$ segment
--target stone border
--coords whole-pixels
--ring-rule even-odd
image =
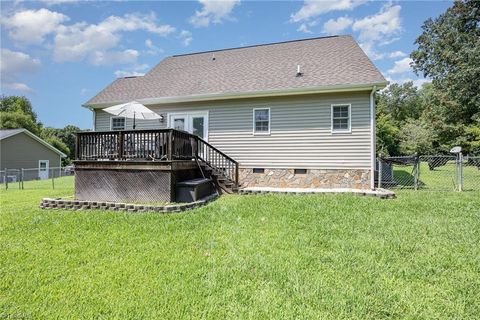
[[[265,188],[257,187],[255,188],[240,189],[239,192],[240,195],[265,194],[270,194],[268,193],[277,194],[304,195],[307,194],[351,194],[359,196],[371,196],[376,197],[382,199],[395,199],[396,197],[395,193],[389,190],[383,188],[372,190],[349,190],[351,191],[341,190],[336,191],[333,189],[327,189],[323,190],[319,188],[314,190],[305,188],[306,189],[298,188],[286,188],[283,190],[280,188],[272,189],[274,188]]]
[[[94,201],[72,200],[57,198],[43,198],[39,208],[43,209],[81,210],[105,210],[127,212],[150,212],[165,213],[180,212],[200,207],[217,198],[219,194],[213,194],[195,202],[178,204],[164,205],[133,204],[114,202]]]

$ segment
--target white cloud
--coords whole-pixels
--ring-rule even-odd
[[[401,30],[400,5],[384,5],[378,14],[368,16],[360,20],[356,20],[352,27],[353,30],[359,32],[359,39],[361,42],[384,41],[385,37],[389,38],[394,35],[398,34]]]
[[[27,93],[31,93],[34,91],[29,86],[23,83],[7,83],[3,84],[3,86],[8,89],[19,91]]]
[[[2,79],[9,81],[16,78],[22,74],[30,74],[34,72],[38,69],[40,65],[40,60],[32,58],[27,54],[21,52],[13,51],[6,49],[1,49],[0,54],[0,70],[2,75]]]
[[[421,88],[425,83],[429,83],[432,81],[429,79],[422,78],[414,79],[407,77],[402,78],[398,79],[393,79],[389,77],[385,78],[391,83],[389,84],[395,83],[399,84],[403,84],[407,82],[413,82],[413,85],[417,87],[417,88]]]
[[[308,21],[301,23],[301,24],[297,29],[297,31],[309,34],[313,33],[310,28],[315,26],[318,24],[318,20],[314,20],[312,21]]]
[[[220,23],[224,20],[230,20],[232,19],[230,15],[232,11],[235,6],[240,4],[240,0],[198,0],[203,7],[200,11],[195,11],[195,14],[188,20],[192,25],[196,27],[207,27],[212,23],[216,24]]]
[[[379,60],[384,58],[385,57],[385,53],[381,53],[375,50],[374,45],[372,42],[368,42],[366,43],[359,43],[359,45],[367,55],[370,59],[375,60]]]
[[[139,72],[131,70],[118,70],[114,72],[114,73],[117,78],[129,77],[136,76],[143,76],[144,74],[144,72]]]
[[[410,64],[413,60],[411,58],[407,57],[400,60],[395,61],[394,66],[394,67],[388,70],[387,73],[390,74],[400,74],[412,71],[410,65]]]
[[[40,0],[40,2],[44,3],[48,6],[58,5],[65,4],[75,3],[79,1],[77,0]]]
[[[89,57],[89,62],[94,65],[105,65],[126,64],[132,64],[136,63],[139,55],[138,50],[128,49],[123,51],[96,51]]]
[[[302,23],[297,29],[297,31],[309,34],[312,34],[313,33],[308,27],[306,23]]]
[[[352,19],[346,16],[344,17],[340,17],[337,19],[331,19],[324,23],[323,28],[323,33],[330,34],[337,34],[343,31],[352,25],[353,21]]]
[[[397,58],[406,57],[407,55],[407,54],[401,51],[394,51],[389,54],[389,58]]]
[[[190,44],[193,39],[192,34],[191,32],[186,30],[182,30],[179,35],[179,37],[181,40],[183,45],[186,46],[190,45]]]
[[[70,19],[66,15],[43,8],[38,10],[28,10],[17,12],[9,16],[0,18],[1,23],[8,32],[9,37],[18,45],[40,44],[44,42],[45,36],[57,30],[61,23]]]
[[[85,22],[67,26],[60,26],[54,40],[54,59],[57,61],[79,61],[86,60],[95,65],[119,63],[135,63],[138,56],[138,50],[111,51],[118,46],[121,39],[121,32],[129,31],[144,30],[162,36],[166,36],[175,31],[175,28],[169,25],[158,25],[154,13],[149,15],[133,14],[127,14],[122,17],[115,16],[111,16],[98,24],[86,24]]]
[[[352,26],[353,31],[359,32],[360,45],[367,55],[374,60],[383,59],[387,54],[377,52],[376,45],[380,45],[381,46],[390,43],[399,39],[397,36],[402,30],[400,14],[401,7],[398,5],[392,6],[391,3],[383,6],[379,12],[373,15],[367,16],[361,19],[357,19]]]
[[[31,74],[37,71],[40,66],[40,60],[31,57],[27,54],[7,49],[1,49],[0,54],[0,73],[3,87],[11,89],[26,92],[32,92],[32,89],[25,84],[17,81],[22,76]]]
[[[133,76],[142,76],[144,75],[146,70],[149,68],[149,64],[139,64],[141,65],[136,65],[131,68],[123,70],[116,70],[114,73],[117,78]]]
[[[145,42],[145,44],[148,49],[145,53],[149,55],[156,55],[160,53],[164,52],[163,49],[160,48],[153,44],[153,41],[150,39],[146,39]]]
[[[331,1],[309,0],[305,0],[302,7],[297,12],[292,14],[290,20],[292,22],[298,22],[307,21],[311,19],[332,11],[351,10],[356,7],[366,2],[365,0],[345,0]]]

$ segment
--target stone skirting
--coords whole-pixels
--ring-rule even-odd
[[[287,188],[342,188],[365,189],[370,189],[370,170],[366,169],[307,169],[306,174],[295,174],[293,169],[264,169],[264,173],[253,173],[253,169],[249,168],[241,168],[239,174],[240,182],[242,187],[264,187]]]
[[[139,212],[153,212],[164,213],[179,212],[200,207],[204,205],[218,197],[218,194],[213,194],[195,202],[178,204],[160,205],[138,204],[133,204],[117,202],[87,201],[79,200],[61,199],[43,198],[39,208],[46,209],[80,210],[109,210],[116,211]]]

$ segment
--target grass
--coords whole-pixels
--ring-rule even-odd
[[[420,174],[419,185],[421,189],[428,190],[450,191],[454,190],[454,181],[455,163],[450,160],[447,164],[437,167],[433,170],[429,170],[428,163],[424,162],[421,162],[420,169]],[[404,188],[413,188],[414,186],[413,166],[404,166],[394,165],[394,180],[398,182],[399,186],[389,186],[395,188],[399,187]],[[463,168],[463,191],[480,191],[480,170],[474,166],[465,166]]]
[[[402,318],[435,319],[441,318],[478,319],[480,309],[480,192],[430,192],[398,191],[398,199],[388,200],[347,195],[312,195],[296,196],[274,195],[248,196],[225,196],[202,208],[177,214],[134,214],[98,211],[78,212],[40,210],[38,205],[42,196],[61,197],[72,194],[71,177],[57,182],[55,190],[0,190],[0,318],[74,319],[105,318],[134,319],[202,318],[215,319],[272,318],[359,319]]]

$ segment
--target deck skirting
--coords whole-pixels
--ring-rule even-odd
[[[163,203],[176,202],[176,184],[179,182],[199,177],[199,170],[196,162],[189,160],[173,161],[164,162],[156,161],[79,161],[75,162],[75,199],[85,201],[135,202],[142,203],[162,202]]]

